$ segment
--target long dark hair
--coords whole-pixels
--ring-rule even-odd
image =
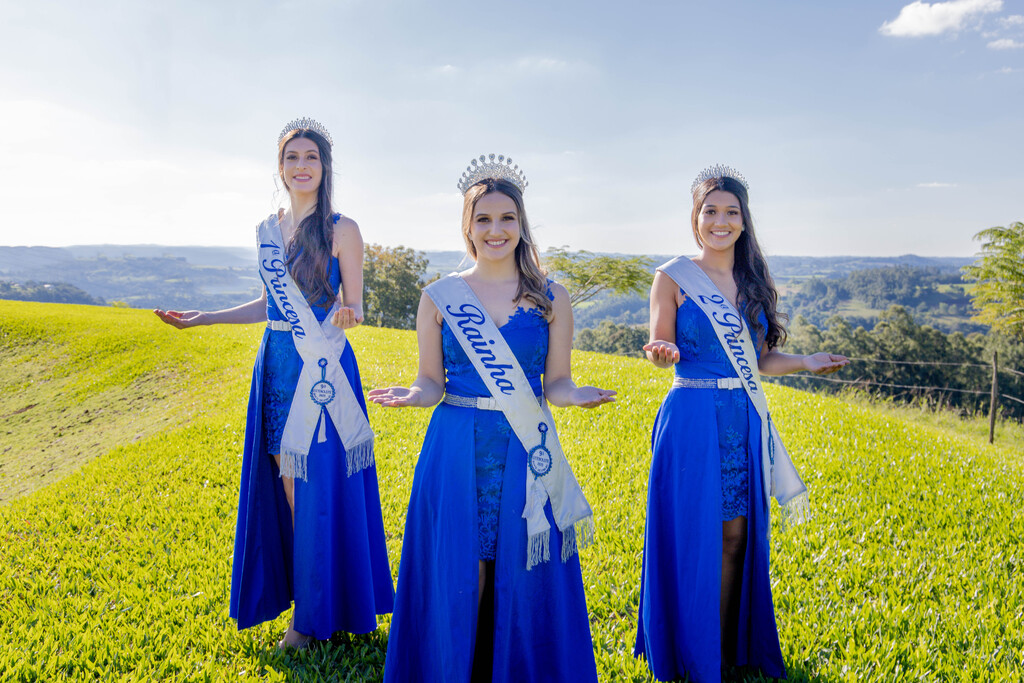
[[[333,303],[335,292],[330,280],[330,260],[332,255],[335,219],[332,207],[333,183],[333,171],[331,146],[323,136],[310,129],[296,129],[286,134],[280,141],[278,150],[279,174],[286,187],[283,170],[285,148],[290,141],[297,138],[305,138],[314,142],[317,146],[322,166],[322,175],[317,194],[317,201],[313,212],[302,220],[295,230],[290,241],[286,246],[286,266],[297,284],[311,303],[326,307]]]
[[[476,204],[481,197],[495,192],[506,195],[515,203],[519,220],[520,238],[515,250],[515,258],[519,275],[519,283],[516,294],[516,301],[528,300],[538,308],[549,321],[553,311],[551,300],[547,297],[547,281],[546,272],[540,264],[539,252],[533,239],[524,208],[522,192],[513,184],[507,181],[496,179],[486,179],[470,187],[464,195],[464,206],[462,222],[462,231],[467,250],[470,256],[476,260],[477,252],[470,235]]]
[[[748,193],[743,184],[729,176],[707,179],[695,189],[693,197],[694,201],[691,222],[694,237],[699,247],[704,248],[697,230],[698,219],[707,195],[716,190],[732,193],[739,200],[744,229],[735,245],[733,273],[738,289],[738,304],[748,319],[757,337],[763,339],[770,349],[780,347],[786,342],[787,333],[784,324],[789,318],[777,310],[778,294],[768,268],[767,262],[758,244],[749,207]],[[766,331],[760,328],[759,313],[764,314],[768,324]]]

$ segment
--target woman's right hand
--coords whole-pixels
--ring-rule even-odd
[[[678,347],[674,344],[666,341],[657,340],[642,347],[647,354],[649,359],[659,368],[666,368],[671,366],[678,362],[680,358]]]
[[[170,310],[166,311],[159,309],[154,309],[154,314],[158,316],[162,321],[179,329],[183,329],[203,324],[203,319],[204,313],[200,311],[182,311],[184,312]]]
[[[370,401],[377,404],[388,407],[418,407],[420,404],[419,400],[421,392],[418,387],[407,388],[405,387],[395,386],[381,389],[371,389],[367,394]]]

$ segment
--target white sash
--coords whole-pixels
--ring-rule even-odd
[[[539,402],[514,354],[473,291],[457,273],[434,282],[424,289],[435,304],[527,452],[526,495],[523,518],[527,520],[528,546],[527,569],[550,559],[549,546],[550,526],[544,513],[545,502],[550,499],[555,522],[563,535],[561,558],[563,562],[594,540],[593,513],[573,474],[560,445],[552,416],[545,402]]]
[[[761,421],[762,468],[766,507],[770,496],[774,496],[781,507],[784,523],[800,523],[809,517],[809,504],[806,487],[800,478],[771,419],[758,368],[756,355],[749,327],[735,308],[700,267],[688,258],[680,256],[658,267],[676,283],[700,308],[708,318]]]
[[[281,446],[281,475],[306,480],[308,455],[314,435],[319,443],[326,442],[326,420],[330,419],[339,433],[346,452],[346,469],[349,476],[374,464],[373,445],[374,436],[339,360],[347,344],[344,331],[330,323],[333,313],[338,306],[337,301],[323,323],[319,323],[305,298],[286,268],[282,236],[278,215],[271,215],[258,228],[258,256],[261,276],[278,309],[291,325],[293,341],[302,361],[302,367],[282,437]]]

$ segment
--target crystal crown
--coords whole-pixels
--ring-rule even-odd
[[[326,140],[331,147],[333,147],[333,141],[327,129],[320,123],[314,119],[307,117],[302,117],[289,122],[285,126],[279,135],[278,142],[279,146],[281,141],[289,132],[299,129],[307,129],[316,132]]]
[[[749,190],[749,186],[744,176],[730,166],[720,164],[716,164],[706,168],[699,173],[691,185],[691,194],[693,194],[701,184],[707,180],[728,177],[733,179],[743,185],[744,189]]]
[[[491,155],[480,155],[477,159],[473,159],[458,182],[458,187],[464,196],[470,187],[483,180],[490,179],[507,181],[514,185],[523,193],[528,185],[525,173],[511,159],[501,155],[489,154]]]

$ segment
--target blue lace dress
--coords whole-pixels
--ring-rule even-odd
[[[502,413],[440,404],[434,411],[416,468],[403,541],[395,610],[389,636],[384,681],[469,682],[475,643],[479,559],[494,559],[494,606],[493,681],[597,681],[597,677],[579,561],[575,555],[563,564],[555,553],[550,560],[526,571],[527,535],[522,513],[525,501],[526,453]],[[540,395],[548,345],[548,322],[534,310],[521,308],[499,330],[527,375],[535,394]],[[489,396],[485,386],[446,323],[442,327],[442,349],[447,391],[458,396]],[[560,547],[561,535],[553,521],[549,502],[545,510],[552,529],[551,547]]]
[[[746,516],[748,539],[744,567],[736,662],[730,664],[756,667],[770,677],[786,676],[774,616],[768,572],[768,511],[763,491],[761,467],[760,417],[742,389],[672,388],[657,414],[652,436],[652,462],[649,483],[636,655],[644,655],[657,680],[685,678],[698,683],[719,682],[722,666],[719,618],[723,521]],[[688,298],[677,310],[676,341],[681,357],[674,369],[677,377],[697,379],[737,376],[710,322],[698,305]],[[761,329],[767,324],[762,316]]]
[[[262,338],[254,368],[248,410],[232,575],[230,613],[241,629],[275,618],[294,602],[294,628],[300,632],[325,640],[337,631],[365,633],[376,629],[376,616],[392,611],[394,594],[387,552],[375,467],[371,467],[350,476],[346,474],[345,451],[332,421],[326,422],[326,443],[313,441],[307,461],[307,480],[294,480],[295,523],[293,532],[291,514],[272,455],[277,453],[302,363],[290,333],[266,329]],[[340,361],[364,414],[366,410],[353,346],[347,344]],[[331,282],[336,292],[341,285],[338,259],[331,259]],[[284,320],[272,297],[268,296],[267,320]],[[327,308],[313,305],[312,310],[320,322],[326,318]]]

